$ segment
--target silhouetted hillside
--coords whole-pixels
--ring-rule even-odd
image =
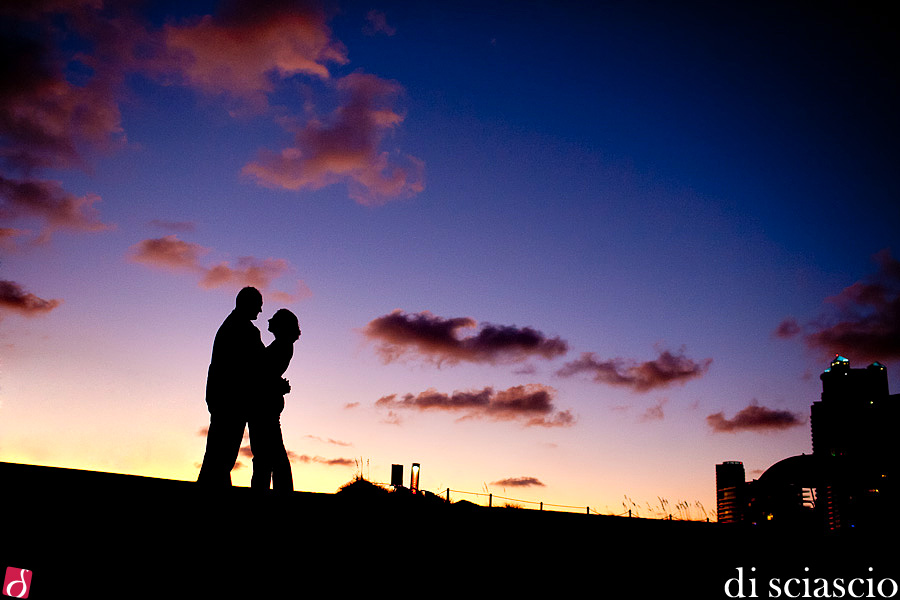
[[[722,598],[725,583],[743,566],[746,578],[755,567],[761,594],[770,577],[871,577],[899,579],[897,569],[866,540],[800,536],[787,532],[738,529],[712,523],[679,522],[475,506],[466,502],[451,504],[421,497],[360,490],[341,494],[294,493],[288,497],[258,496],[246,488],[235,488],[224,494],[208,494],[191,482],[5,463],[0,463],[4,512],[1,565],[33,570],[31,598],[104,597],[250,597],[362,593],[389,591],[418,594],[443,593],[556,595],[590,586],[592,596],[629,590],[629,598],[669,597],[688,593],[697,598]]]

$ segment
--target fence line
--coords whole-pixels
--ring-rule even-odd
[[[546,508],[559,509],[565,509],[557,512],[576,512],[587,514],[627,517],[632,518],[644,518],[658,520],[667,520],[700,522],[705,521],[709,523],[710,519],[703,508],[705,518],[697,519],[668,513],[663,516],[641,517],[640,510],[633,511],[630,507],[620,513],[602,513],[587,506],[578,506],[554,504],[537,501],[526,500],[497,495],[490,492],[472,492],[461,490],[453,490],[446,488],[439,493],[427,492],[443,498],[449,503],[451,502],[450,494],[464,494],[488,499],[486,507],[493,508],[493,499],[504,500],[517,503],[523,503],[537,506],[537,510],[542,511]],[[391,487],[390,484],[382,483],[375,484],[384,487]],[[503,507],[520,508],[508,504]],[[655,514],[651,507],[650,513]]]
[[[524,503],[537,506],[539,511],[542,511],[546,508],[551,507],[554,509],[566,509],[561,512],[582,512],[586,514],[593,514],[597,515],[606,514],[610,516],[625,516],[635,518],[641,518],[639,514],[633,514],[632,509],[628,509],[620,513],[602,513],[587,506],[583,507],[579,506],[563,505],[519,499],[496,495],[490,492],[472,492],[460,490],[453,490],[447,488],[440,494],[436,494],[444,497],[447,502],[451,502],[450,493],[473,495],[479,497],[487,497],[487,507],[493,507],[493,499],[505,500],[517,503]],[[686,518],[669,513],[661,519],[658,517],[651,517],[660,520],[699,521],[704,520],[708,522],[710,518],[700,519],[696,519]]]

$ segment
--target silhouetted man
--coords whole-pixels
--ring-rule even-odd
[[[206,388],[206,400],[210,414],[210,423],[205,454],[198,480],[203,486],[222,488],[231,486],[230,473],[236,461],[254,397],[258,393],[261,380],[264,348],[259,331],[252,323],[261,312],[263,303],[262,294],[254,287],[245,287],[237,295],[235,308],[220,327],[215,337]]]

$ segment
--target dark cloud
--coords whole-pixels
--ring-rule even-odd
[[[245,286],[256,287],[267,294],[273,281],[294,270],[285,259],[244,257],[239,258],[231,264],[223,262],[210,266],[202,264],[202,257],[210,253],[209,249],[198,244],[181,240],[174,233],[160,238],[145,239],[130,248],[128,256],[131,261],[172,271],[189,273],[198,278],[200,287],[210,289],[225,287],[230,288],[239,288]],[[296,291],[292,293],[274,291],[270,293],[277,299],[284,302],[293,302],[309,296],[310,292],[302,281],[297,280],[295,285]]]
[[[838,354],[856,357],[864,361],[881,361],[900,358],[900,262],[892,257],[890,250],[884,249],[873,257],[879,268],[876,273],[847,287],[838,294],[825,299],[826,307],[818,318],[802,327],[793,319],[787,319],[780,324],[775,333],[782,338],[801,336],[808,347],[821,352],[823,357]]]
[[[710,366],[712,359],[697,361],[687,358],[681,349],[677,354],[664,349],[656,359],[644,362],[621,358],[601,359],[593,352],[583,353],[580,358],[567,363],[557,371],[557,375],[564,377],[587,374],[594,382],[631,388],[635,392],[643,392],[676,384],[682,384],[689,380],[703,376]]]
[[[408,394],[400,398],[395,394],[383,397],[376,401],[376,406],[392,410],[399,409],[426,411],[444,411],[461,413],[463,419],[516,420],[527,426],[560,427],[574,425],[575,419],[569,410],[557,411],[553,403],[556,391],[552,388],[538,384],[516,386],[499,392],[490,387],[474,391],[456,391],[451,394],[444,394],[431,389],[416,395]]]
[[[363,30],[366,35],[375,35],[378,33],[382,33],[388,36],[393,36],[396,32],[396,28],[390,25],[387,21],[386,15],[382,12],[378,10],[372,9],[367,13],[366,18],[367,23]]]
[[[6,168],[27,172],[40,168],[86,167],[85,152],[108,148],[123,138],[116,93],[122,80],[121,57],[128,56],[129,52],[119,52],[127,42],[120,29],[128,29],[123,20],[121,28],[100,28],[100,14],[85,8],[66,7],[68,30],[61,32],[56,16],[48,13],[20,15],[19,27],[4,27],[0,35],[0,51],[4,57],[0,69],[0,126],[0,163]],[[79,37],[97,34],[91,41],[94,51],[89,54],[83,51],[75,56],[64,56],[57,45],[63,37]],[[76,65],[92,75],[77,84],[69,79],[66,69]],[[0,19],[7,18],[0,7]]]
[[[39,221],[39,241],[45,241],[55,230],[66,229],[83,232],[102,231],[110,227],[100,221],[93,206],[100,198],[94,194],[79,196],[65,190],[58,183],[39,176],[42,169],[89,169],[92,155],[120,147],[126,142],[117,101],[135,45],[143,37],[134,20],[122,14],[113,17],[86,2],[45,2],[3,3],[0,7],[0,18],[5,25],[0,31],[0,82],[0,184],[0,222],[28,219]],[[65,45],[78,51],[62,51]]]
[[[795,337],[800,334],[802,330],[796,319],[792,318],[787,318],[779,324],[774,333],[776,337],[784,339],[790,339]]]
[[[5,280],[0,280],[0,313],[11,312],[26,316],[33,316],[47,313],[59,306],[61,301],[56,299],[46,300],[26,291],[16,282]]]
[[[490,364],[520,362],[533,357],[551,359],[566,353],[568,349],[567,343],[558,337],[550,338],[533,328],[487,324],[483,324],[474,335],[463,337],[461,332],[477,328],[477,322],[469,317],[441,318],[427,311],[411,314],[397,310],[369,322],[362,333],[377,344],[377,350],[386,363],[408,356],[421,358],[439,364],[455,364],[461,361]]]
[[[503,487],[545,487],[545,484],[535,477],[513,477],[492,482],[491,485],[497,485]]]
[[[733,433],[744,431],[767,432],[786,429],[800,425],[804,422],[801,416],[786,410],[777,410],[758,405],[754,402],[740,411],[731,419],[727,419],[722,412],[717,413],[707,416],[707,422],[714,432],[721,433]]]
[[[100,199],[97,195],[90,194],[79,197],[68,192],[57,182],[32,179],[16,179],[8,178],[0,174],[0,221],[5,223],[32,220],[36,221],[42,226],[37,241],[42,242],[48,240],[53,232],[60,230],[66,230],[82,232],[96,232],[108,230],[113,227],[100,221],[98,212],[94,206]],[[24,232],[16,230],[12,230],[21,236]]]

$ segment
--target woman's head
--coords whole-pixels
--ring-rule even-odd
[[[286,309],[279,309],[269,321],[269,325],[268,330],[274,334],[276,338],[285,338],[295,342],[300,337],[301,333],[297,317],[290,311]]]

